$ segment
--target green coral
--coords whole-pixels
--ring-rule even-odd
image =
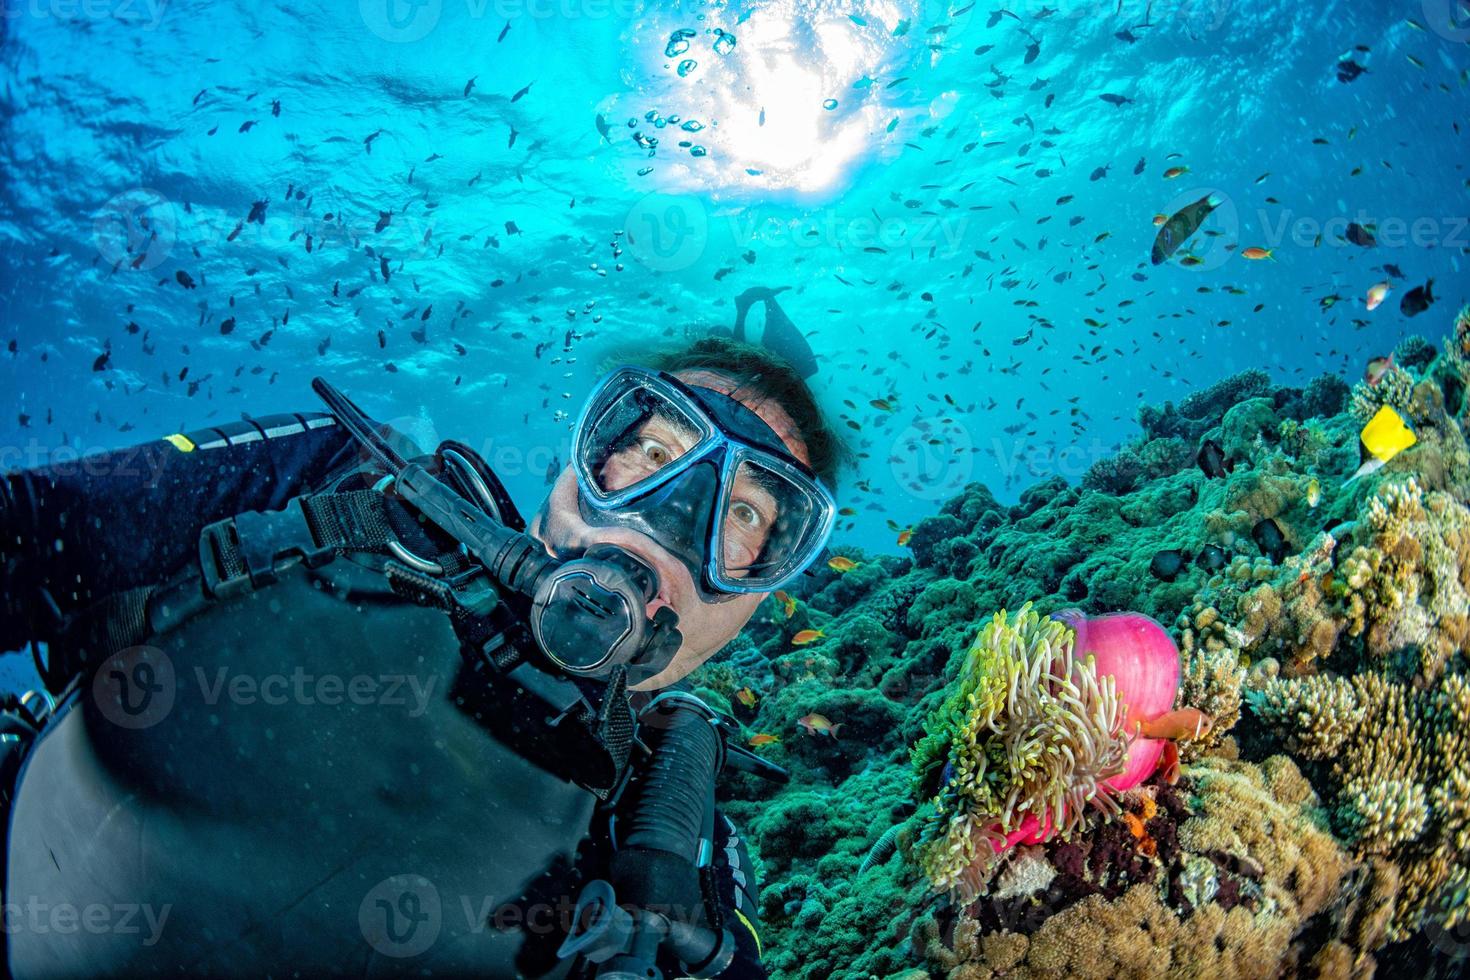
[[[1079,662],[1073,656],[1074,631],[1061,622],[1040,617],[1027,603],[1012,620],[1003,609],[991,617],[969,649],[947,699],[929,719],[926,736],[914,747],[911,760],[922,786],[930,784],[937,769],[947,763],[952,774],[932,800],[935,810],[920,848],[920,865],[934,886],[966,897],[984,890],[995,848],[1028,817],[1052,821],[1063,838],[1082,824],[1087,803],[1117,810],[1101,783],[1124,768],[1128,744],[1123,732],[1125,712],[1111,677],[1098,677],[1092,658]]]

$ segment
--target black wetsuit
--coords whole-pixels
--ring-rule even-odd
[[[355,443],[328,415],[275,416],[172,437],[152,444],[34,470],[6,474],[0,482],[0,650],[15,650],[32,641],[54,643],[64,622],[110,594],[157,583],[197,558],[202,527],[246,511],[271,511],[363,462]],[[716,812],[712,859],[704,877],[718,907],[709,911],[727,927],[738,945],[735,961],[719,976],[739,980],[764,977],[759,948],[757,888],[744,845],[732,822]],[[53,850],[48,859],[74,878],[61,878],[35,854],[10,851],[6,902],[29,874],[90,887],[91,878],[65,866],[68,856],[44,841],[69,814],[49,814],[47,792],[68,793],[60,778],[49,785],[34,756],[66,757],[66,740],[86,739],[84,733],[42,740],[23,772],[11,821],[11,849],[19,837],[36,850]],[[580,799],[575,792],[534,770],[520,786],[552,786],[564,814],[590,814],[574,871],[553,860],[540,885],[541,899],[575,897],[575,883],[604,875],[596,863],[610,851],[609,810]],[[563,920],[548,928],[518,921],[537,900],[536,888],[520,896],[495,896],[494,906],[480,909],[496,926],[538,933],[525,944],[539,947],[540,960],[521,951],[516,960],[516,972],[537,975],[532,963],[547,962],[567,924]],[[188,774],[191,752],[167,763],[168,785],[154,785],[152,772],[134,772],[136,746],[121,760],[104,760],[110,782],[133,780],[144,798],[151,793],[163,799],[161,813],[175,817],[168,794],[210,774]],[[268,928],[226,937],[240,949],[240,968],[268,960],[273,948],[281,955],[280,968],[291,968],[292,943],[306,941],[274,921]],[[108,967],[106,960],[47,959],[45,943],[35,944],[18,965],[13,951],[23,944],[13,939],[7,964],[59,975],[78,969],[77,962]],[[453,799],[453,787],[434,786],[461,814],[501,807],[499,800]],[[145,956],[127,961],[120,971],[176,972],[181,963],[152,962]],[[93,796],[66,804],[82,814],[68,841],[94,833],[84,812]],[[374,969],[414,969],[418,961],[375,958],[368,954]],[[254,765],[258,745],[219,751],[225,761],[241,758]],[[221,851],[214,874],[233,875],[242,859]],[[454,974],[460,961],[453,957],[424,965],[442,974]],[[317,819],[331,821],[333,800],[302,797],[323,813]],[[450,844],[425,845],[428,860],[441,860]],[[667,976],[681,976],[680,964],[666,957],[658,963]],[[633,692],[629,699],[636,711],[651,696]],[[343,972],[369,972],[363,963],[346,962]],[[23,806],[29,814],[24,834],[16,828]],[[192,938],[182,947],[194,951],[210,944]],[[227,834],[229,814],[211,813]],[[25,798],[25,776],[41,787]],[[257,779],[277,776],[267,768],[255,770]],[[508,844],[518,859],[528,858],[511,840]],[[103,891],[116,879],[97,876]],[[249,792],[231,783],[224,794]],[[573,975],[593,975],[585,963]],[[248,917],[256,911],[246,907],[235,912]],[[240,898],[238,888],[220,902]],[[69,941],[56,935],[46,941],[63,944]],[[330,660],[333,650],[312,652]],[[565,908],[552,916],[565,920]],[[341,746],[322,747],[323,755]],[[291,827],[289,814],[280,826]]]

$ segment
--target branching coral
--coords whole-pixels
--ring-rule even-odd
[[[1448,494],[1436,491],[1425,494],[1415,480],[1386,484],[1368,506],[1364,522],[1369,533],[1366,541],[1351,550],[1339,568],[1351,636],[1363,636],[1367,653],[1378,662],[1407,648],[1420,652],[1416,671],[1429,683],[1436,678],[1456,649],[1470,648],[1470,511]]]
[[[1308,758],[1330,760],[1334,825],[1361,856],[1384,855],[1400,868],[1399,891],[1387,932],[1390,939],[1401,939],[1425,925],[1454,926],[1470,917],[1470,900],[1455,873],[1470,860],[1470,684],[1463,675],[1448,675],[1432,690],[1423,690],[1370,671],[1347,680],[1318,677],[1270,681],[1249,695],[1253,711],[1293,749]]]
[[[1414,391],[1414,377],[1400,366],[1393,366],[1385,371],[1376,383],[1372,385],[1362,381],[1353,386],[1351,398],[1351,415],[1364,425],[1384,404],[1392,407],[1401,415],[1407,417],[1411,414],[1410,408]]]
[[[1059,621],[1041,618],[1027,603],[1012,620],[1003,610],[991,618],[969,649],[952,692],[926,725],[927,734],[913,749],[912,762],[926,791],[941,766],[947,774],[932,801],[936,810],[920,847],[920,864],[934,886],[969,897],[983,890],[996,851],[1031,818],[1034,824],[1050,822],[1063,837],[1080,825],[1089,802],[1102,809],[1116,808],[1100,783],[1123,771],[1128,744],[1124,731],[1125,710],[1110,676],[1099,678],[1090,660],[1079,662],[1073,658],[1074,631]]]
[[[1185,655],[1181,691],[1181,700],[1202,710],[1214,720],[1211,729],[1201,738],[1190,743],[1184,758],[1191,759],[1215,750],[1239,719],[1242,700],[1241,690],[1247,669],[1237,649],[1227,644],[1213,649],[1194,648]]]

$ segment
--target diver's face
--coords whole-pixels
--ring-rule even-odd
[[[632,529],[590,526],[582,519],[578,505],[578,486],[570,465],[562,471],[530,525],[529,533],[541,540],[551,554],[577,553],[597,543],[614,544],[641,558],[657,571],[660,582],[659,595],[645,608],[648,616],[667,604],[677,613],[684,642],[666,670],[634,686],[637,690],[662,688],[682,678],[733,639],[769,593],[740,594],[720,602],[704,602],[688,569],[654,539]],[[755,402],[741,396],[741,402],[761,417],[781,438],[794,457],[809,464],[807,450],[786,410],[774,402]],[[701,370],[676,373],[682,382],[733,395],[737,385],[719,372]],[[748,516],[753,525],[761,503],[760,489],[751,487],[748,515],[737,507],[734,517]],[[749,547],[759,551],[759,542],[731,535],[732,547]],[[727,567],[745,564],[738,555],[726,555]],[[630,461],[618,462],[614,456],[608,466],[621,467],[639,464]],[[616,482],[619,470],[602,475]],[[678,432],[662,434],[670,440],[679,438]],[[634,482],[638,474],[628,473],[626,483]],[[740,499],[740,486],[735,487],[735,498]]]

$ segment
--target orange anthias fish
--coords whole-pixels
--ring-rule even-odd
[[[1189,168],[1184,166],[1176,166],[1168,169],[1163,173],[1163,178],[1172,180],[1189,172]]]
[[[837,730],[843,727],[841,723],[834,725],[824,716],[817,713],[809,713],[796,721],[807,734],[814,735],[826,734],[831,736],[834,740],[837,739]]]
[[[827,563],[828,567],[840,573],[844,573],[858,567],[859,563],[854,561],[848,557],[839,555],[829,559]]]
[[[788,594],[782,590],[777,590],[774,594],[775,598],[780,605],[784,613],[784,618],[789,619],[794,614],[796,607],[796,600]]]
[[[759,733],[750,737],[747,744],[752,747],[758,747],[781,742],[779,736],[763,733]]]
[[[1393,354],[1386,356],[1373,358],[1369,361],[1364,374],[1364,381],[1371,387],[1376,386],[1388,372],[1394,367]]]
[[[758,700],[756,693],[747,685],[735,693],[736,700],[741,704],[748,708],[753,708]]]
[[[1273,251],[1271,250],[1259,247],[1248,247],[1241,252],[1242,256],[1249,260],[1273,259]]]
[[[1156,227],[1161,227],[1168,221],[1169,216],[1160,212],[1153,217],[1153,225]]]
[[[826,636],[826,634],[820,629],[805,629],[798,632],[793,636],[791,641],[794,646],[804,646]]]
[[[898,535],[896,544],[900,547],[908,546],[911,539],[913,532],[912,528],[904,528]]]

